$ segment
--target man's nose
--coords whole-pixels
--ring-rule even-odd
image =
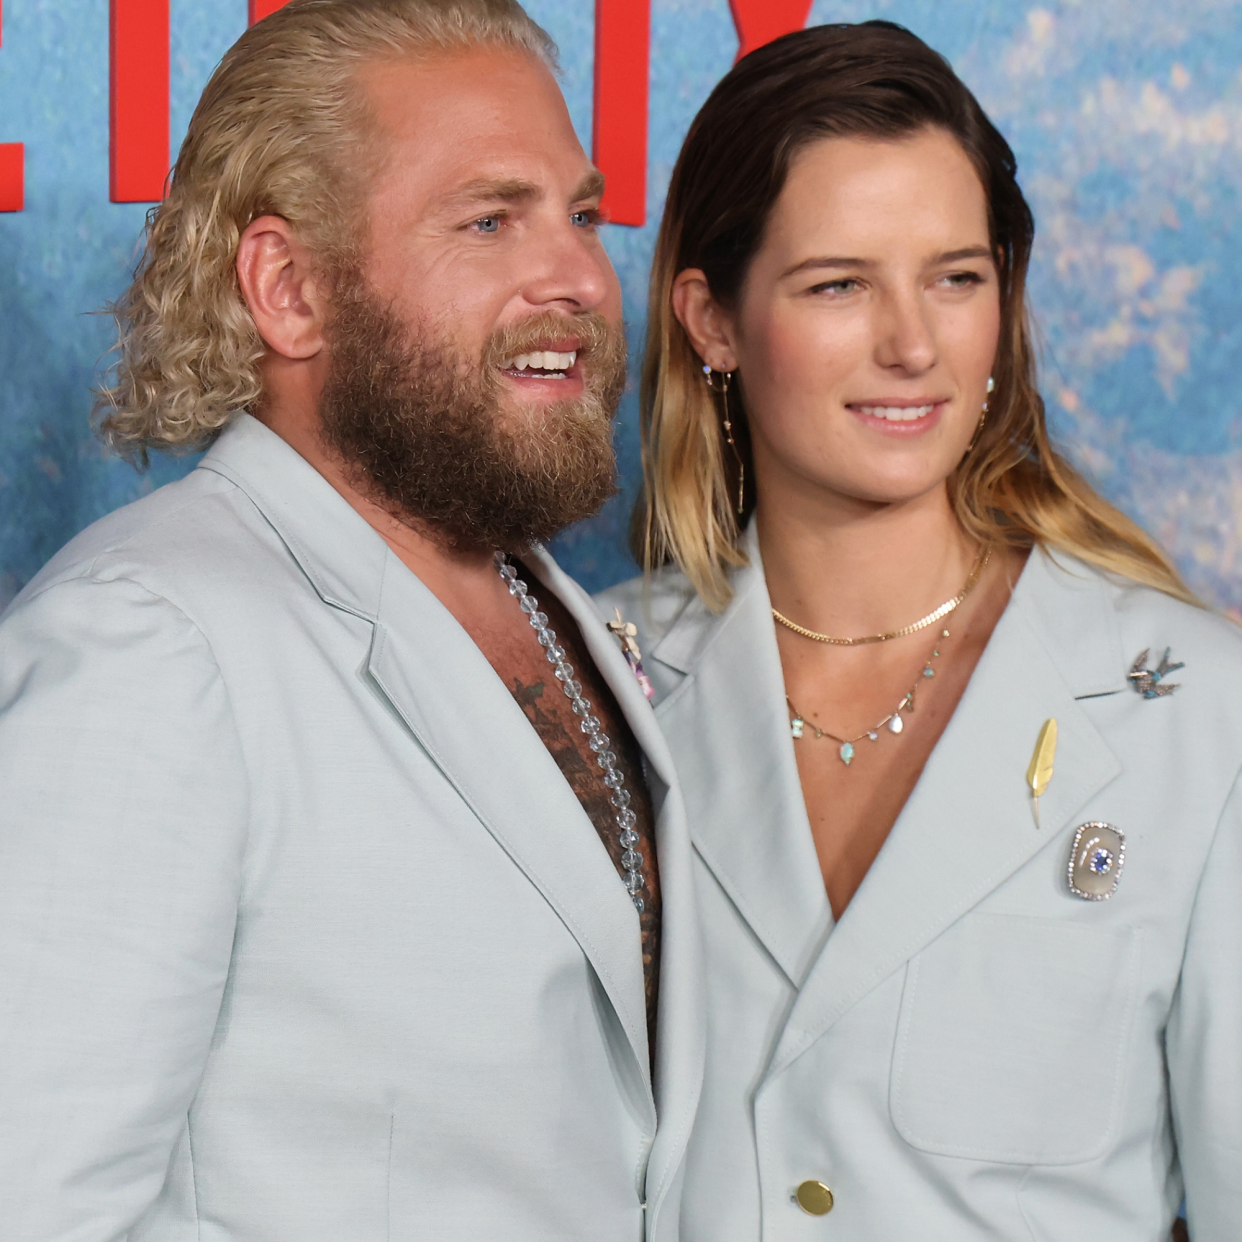
[[[930,311],[924,300],[915,293],[893,293],[883,300],[876,319],[876,360],[883,368],[900,370],[910,374],[920,374],[934,366],[938,358],[938,347]]]
[[[542,308],[556,308],[577,311],[594,311],[600,309],[617,287],[617,278],[602,247],[593,243],[593,234],[567,220],[561,225],[553,224],[532,234],[527,258],[531,265],[530,272],[522,287],[523,297],[532,305]]]

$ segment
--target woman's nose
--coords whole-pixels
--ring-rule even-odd
[[[938,355],[936,336],[928,309],[920,297],[912,295],[900,295],[885,299],[876,321],[876,361],[886,369],[897,369],[910,374],[921,374],[935,365]]]

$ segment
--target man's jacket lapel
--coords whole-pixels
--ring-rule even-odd
[[[702,1081],[705,1051],[705,1006],[700,931],[695,912],[692,853],[682,794],[665,739],[647,700],[613,636],[607,632],[592,601],[546,554],[536,550],[528,560],[543,582],[550,585],[578,623],[589,652],[611,688],[646,758],[647,775],[657,816],[658,858],[663,900],[659,1011],[656,1044],[655,1098],[660,1125],[649,1157],[647,1180],[649,1237],[662,1236],[676,1222],[661,1223],[662,1210],[677,1179],[695,1116]]]
[[[504,851],[555,910],[588,959],[617,1014],[634,1057],[640,1097],[651,1098],[638,918],[605,848],[555,762],[481,652],[447,610],[331,485],[287,444],[257,421],[243,414],[202,463],[229,478],[245,491],[280,535],[325,602],[371,621],[375,630],[365,669],[369,679]]]

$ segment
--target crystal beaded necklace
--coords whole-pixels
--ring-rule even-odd
[[[582,684],[575,679],[573,666],[565,661],[566,651],[557,643],[555,632],[548,627],[548,615],[538,610],[538,603],[502,552],[495,552],[494,560],[499,574],[525,614],[565,695],[570,699],[571,710],[580,720],[580,727],[596,757],[609,797],[623,850],[621,861],[625,871],[623,882],[637,911],[641,914],[646,906],[640,894],[645,882],[642,871],[643,857],[635,848],[641,839],[635,829],[637,818],[631,806],[631,794],[625,787],[625,775],[616,765],[617,756],[610,748],[610,739],[602,730],[601,721],[591,713],[591,702],[582,696]]]

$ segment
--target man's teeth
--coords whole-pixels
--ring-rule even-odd
[[[866,415],[892,421],[912,421],[930,414],[935,408],[934,403],[915,407],[862,406],[856,407]]]
[[[564,372],[573,366],[577,355],[577,351],[563,353],[551,351],[538,351],[525,355],[520,355],[505,363],[502,369],[516,371],[531,369],[553,372]]]

